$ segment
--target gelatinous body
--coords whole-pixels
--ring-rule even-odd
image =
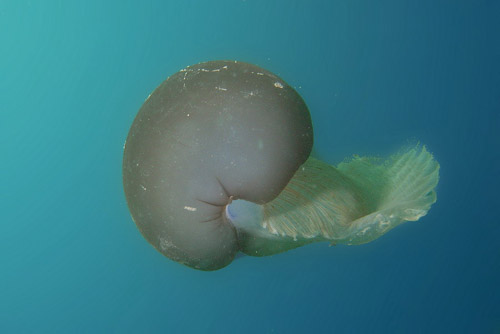
[[[438,181],[438,165],[425,148],[416,147],[399,154],[382,164],[366,158],[357,158],[334,167],[309,157],[313,143],[313,131],[309,111],[299,94],[279,77],[254,65],[232,61],[212,61],[191,66],[173,75],[160,85],[143,104],[131,127],[124,150],[123,179],[126,199],[134,221],[145,238],[161,253],[176,261],[200,270],[215,270],[228,265],[239,251],[256,256],[270,255],[316,241],[355,244],[371,241],[405,220],[415,220],[425,215],[436,198],[434,189]]]

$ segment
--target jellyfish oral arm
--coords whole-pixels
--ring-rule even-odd
[[[233,223],[240,232],[238,235],[241,251],[249,255],[261,256],[275,254],[313,242],[326,241],[331,243],[352,245],[365,243],[374,240],[405,221],[415,221],[426,215],[431,206],[436,200],[435,188],[439,179],[439,165],[425,148],[417,146],[392,156],[385,163],[375,159],[358,157],[343,163],[336,168],[318,160],[311,158],[300,168],[289,183],[276,199],[263,205],[246,202],[231,204],[227,210],[232,217]]]

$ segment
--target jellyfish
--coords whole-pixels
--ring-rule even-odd
[[[436,188],[439,177],[439,165],[425,147],[418,145],[403,150],[383,161],[367,157],[354,157],[334,166],[310,156],[313,143],[313,128],[309,111],[302,97],[280,77],[258,66],[238,61],[209,61],[185,68],[166,79],[145,101],[134,120],[124,145],[123,166],[123,182],[125,195],[132,218],[144,238],[162,254],[175,261],[196,269],[210,271],[226,267],[240,253],[252,256],[269,256],[311,243],[325,241],[331,244],[361,244],[374,240],[405,221],[415,221],[425,215],[436,200]]]

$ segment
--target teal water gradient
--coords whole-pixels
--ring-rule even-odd
[[[0,333],[48,332],[209,333],[367,333],[487,333],[500,331],[500,226],[498,217],[500,100],[500,3],[493,1],[287,1],[4,1],[0,2],[0,140],[1,144],[0,205]],[[226,269],[210,273],[195,271],[163,258],[143,239],[130,218],[121,186],[122,147],[133,118],[147,95],[169,75],[190,64],[213,59],[236,59],[253,63],[279,74],[299,91],[309,105],[315,127],[315,152],[333,164],[354,153],[386,155],[415,139],[427,145],[442,165],[437,202],[422,221],[404,224],[372,243],[354,247],[315,244],[268,258],[241,257]]]

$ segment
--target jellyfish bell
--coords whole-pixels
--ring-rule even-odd
[[[170,77],[155,90],[142,106],[131,127],[125,146],[123,164],[123,176],[126,198],[133,218],[144,237],[163,254],[177,261],[199,269],[217,269],[230,263],[239,248],[236,228],[226,217],[225,208],[232,199],[243,199],[258,204],[269,202],[279,194],[299,167],[303,164],[310,154],[313,138],[311,119],[306,105],[296,91],[275,75],[254,65],[231,61],[213,61],[188,67]]]
[[[190,66],[171,76],[158,87],[143,104],[130,129],[124,150],[123,165],[123,181],[126,198],[133,219],[143,236],[162,254],[176,261],[197,269],[214,270],[227,266],[239,251],[254,256],[271,255],[313,242],[324,241],[352,244],[367,242],[381,235],[401,222],[424,216],[434,201],[439,166],[425,148],[415,147],[391,158],[388,163],[380,164],[365,158],[358,158],[335,167],[309,157],[313,143],[313,129],[308,108],[298,93],[283,80],[269,71],[250,64],[232,61],[211,61]]]

